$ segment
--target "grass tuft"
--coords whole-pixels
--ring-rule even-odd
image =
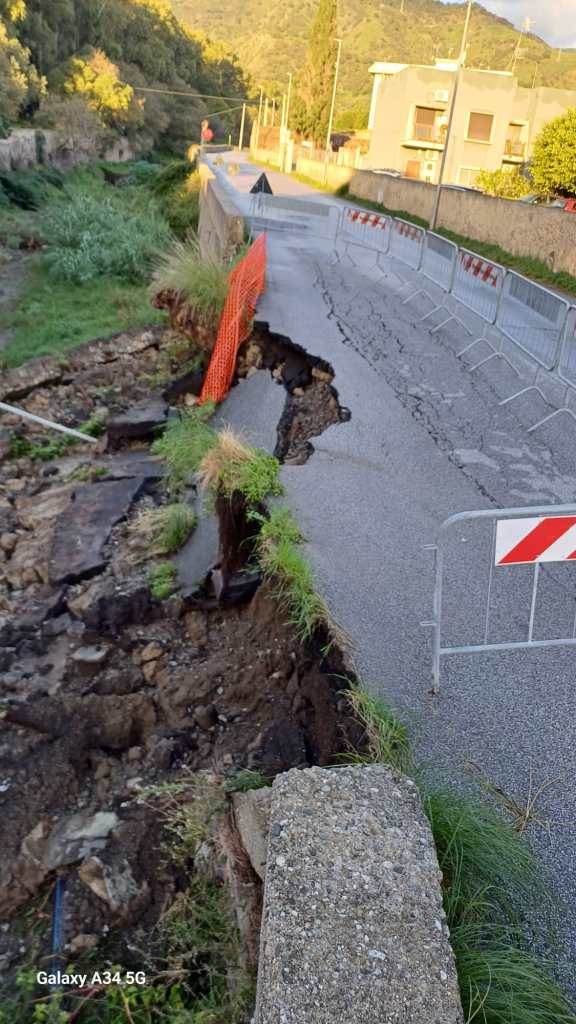
[[[173,554],[184,545],[197,525],[197,518],[193,510],[186,504],[182,502],[175,502],[158,508],[145,510],[133,521],[131,529],[134,533],[143,534],[151,540],[153,545],[153,554],[168,555]]]
[[[246,792],[272,786],[272,779],[260,771],[246,768],[243,769],[239,769],[225,779],[223,785],[224,791],[228,794],[239,792]]]
[[[294,627],[299,638],[303,642],[310,639],[317,629],[324,627],[341,647],[347,647],[350,642],[346,634],[334,621],[325,600],[318,594],[312,569],[297,549],[303,539],[297,524],[288,509],[278,507],[272,510],[268,521],[263,521],[259,538],[259,558],[264,577],[271,581],[276,596],[288,615],[288,620]]]
[[[166,291],[175,292],[188,307],[192,316],[202,325],[209,326],[218,325],[227,298],[229,269],[216,261],[201,256],[198,240],[194,236],[182,241],[177,241],[157,260],[153,272],[149,292],[152,297]]]
[[[163,600],[171,596],[176,589],[176,567],[170,562],[163,562],[154,566],[149,570],[148,579],[148,584],[153,598],[157,600]]]
[[[352,760],[356,763],[381,763],[389,765],[401,773],[407,773],[413,769],[413,764],[407,725],[397,718],[395,714],[387,707],[383,701],[370,695],[358,685],[342,692],[351,706],[353,712],[364,728],[367,750],[367,754],[343,755],[348,764]]]
[[[177,419],[169,421],[161,437],[154,441],[151,450],[154,455],[162,459],[166,465],[166,483],[169,494],[181,494],[190,483],[193,474],[197,472],[205,455],[217,442],[217,434],[206,422],[213,413],[215,406],[211,403],[207,403],[182,412]]]
[[[198,476],[203,487],[229,497],[236,491],[242,492],[249,506],[256,506],[262,503],[267,495],[279,495],[284,492],[279,479],[279,462],[263,449],[252,448],[237,434],[229,426],[218,432],[216,444],[207,451],[199,467]]]

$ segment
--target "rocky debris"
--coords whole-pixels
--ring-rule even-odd
[[[78,488],[74,492],[73,501],[59,518],[56,526],[49,559],[49,579],[54,585],[77,582],[95,575],[104,569],[107,561],[104,549],[114,525],[127,514],[133,502],[142,489],[143,479],[129,479],[111,482],[103,482]]]
[[[42,357],[30,361],[22,366],[4,373],[0,382],[0,400],[9,403],[24,397],[34,390],[42,386],[59,382],[63,376],[63,365],[56,357]]]
[[[136,450],[120,452],[113,455],[91,460],[89,466],[98,473],[102,472],[106,479],[141,478],[148,484],[160,481],[164,475],[164,469],[160,460],[152,458],[146,451]]]
[[[257,1001],[255,1024],[332,1024],[336,1021],[360,1021],[364,1024],[409,1024],[424,1020],[447,1024],[462,1024],[463,1018],[455,967],[442,902],[440,873],[433,839],[414,783],[382,765],[289,771],[275,780],[272,792],[268,857],[265,884]]]
[[[235,824],[244,848],[249,858],[251,865],[261,880],[265,879],[269,835],[272,791],[269,786],[243,793],[235,793],[232,800]]]
[[[141,440],[151,438],[166,421],[168,413],[168,404],[161,396],[154,396],[137,403],[124,413],[114,417],[108,422],[107,431],[110,442],[116,444],[123,441],[136,439]]]
[[[112,867],[106,864],[97,856],[91,856],[84,861],[78,871],[79,878],[98,898],[104,901],[115,915],[121,910],[129,914],[135,902],[145,900],[148,892],[148,887],[146,883],[141,887],[136,883],[128,860],[124,858]]]
[[[75,814],[63,820],[51,831],[45,822],[40,822],[23,841],[20,853],[24,859],[43,869],[47,873],[57,868],[82,860],[95,851],[103,849],[110,834],[118,824],[118,816],[111,812],[99,812],[93,815],[82,813]]]

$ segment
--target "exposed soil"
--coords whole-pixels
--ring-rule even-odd
[[[197,594],[154,601],[147,583],[147,541],[130,527],[141,510],[161,501],[160,469],[147,456],[149,440],[168,413],[165,398],[188,405],[202,384],[197,362],[189,369],[191,352],[169,331],[158,330],[118,336],[71,352],[65,360],[41,359],[5,376],[0,383],[0,398],[73,426],[96,414],[108,423],[116,450],[106,453],[106,437],[95,450],[78,444],[47,463],[10,455],[14,433],[22,441],[46,440],[47,435],[6,416],[0,436],[0,735],[0,803],[4,840],[0,854],[0,914],[8,923],[0,933],[0,979],[9,977],[29,952],[21,918],[34,899],[49,900],[56,876],[64,878],[63,946],[73,952],[113,937],[126,964],[152,948],[154,926],[190,879],[166,859],[164,822],[149,802],[141,800],[142,791],[208,768],[222,777],[242,768],[258,769],[269,777],[295,766],[332,764],[337,754],[361,743],[361,732],[342,693],[347,665],[336,648],[325,654],[326,636],[302,646],[269,588],[257,578],[227,594],[232,607],[218,593],[203,605]],[[287,460],[308,452],[308,438],[345,417],[333,388],[330,368],[261,328],[238,369],[246,373],[260,352],[262,366],[280,374],[289,393],[279,432],[279,447]],[[218,510],[222,527],[220,569],[232,577],[242,565],[249,532],[239,505]],[[80,537],[90,536],[90,564],[66,556],[76,550],[75,529]]]

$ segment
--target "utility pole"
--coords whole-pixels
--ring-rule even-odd
[[[515,72],[517,62],[520,56],[521,50],[521,45],[524,37],[530,30],[533,21],[527,16],[524,20],[521,32],[512,58],[511,67],[512,74]]]
[[[267,96],[265,100],[264,113],[264,127],[268,127],[268,111],[269,101]]]
[[[259,144],[260,132],[262,109],[263,99],[263,87],[259,85],[260,92],[258,114],[257,122],[256,143],[256,150],[260,149],[259,148]]]
[[[331,138],[334,115],[340,64],[341,55],[342,39],[336,39],[338,46],[333,87],[326,142],[326,164],[328,164],[331,147]]]
[[[273,98],[272,103],[272,113],[271,118],[272,116],[271,126],[273,127],[275,126],[276,106],[276,98]]]
[[[466,16],[461,45],[455,77],[449,111],[449,115],[436,192],[430,223],[430,229],[434,231],[437,223],[441,191],[447,160],[451,135],[451,131],[455,113],[457,96],[463,67],[466,58],[467,38],[472,6],[472,0],[468,0]]]
[[[291,72],[288,75],[289,82],[286,107],[285,124],[286,129],[288,130],[289,124],[289,117],[291,98],[292,86],[292,82],[293,76]]]
[[[241,123],[239,139],[239,145],[238,147],[240,151],[243,149],[244,135],[245,124],[246,112],[246,103],[243,103],[242,110]]]

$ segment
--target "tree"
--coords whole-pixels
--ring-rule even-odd
[[[544,127],[536,139],[530,168],[536,190],[543,194],[551,194],[576,195],[576,108],[571,108],[564,114],[548,122]]]
[[[502,169],[494,171],[483,170],[476,176],[475,185],[489,195],[503,198],[516,199],[533,192],[534,188],[532,183],[515,169],[506,170]]]
[[[0,119],[5,126],[15,122],[21,113],[36,106],[45,91],[45,81],[38,74],[30,59],[29,51],[14,37],[10,36],[6,26],[0,17]]]
[[[91,108],[99,113],[103,123],[118,129],[139,126],[143,123],[142,101],[135,99],[133,87],[121,80],[118,67],[111,61],[103,51],[96,49],[85,55],[71,58],[67,66],[64,83],[64,92],[70,96],[79,95],[84,97]]]
[[[294,120],[297,127],[317,144],[323,145],[326,140],[334,80],[337,51],[337,0],[320,0],[318,10],[309,35],[307,64],[298,84],[298,95],[294,108]]]
[[[57,96],[49,96],[43,100],[34,120],[39,127],[54,129],[59,133],[60,145],[63,150],[77,154],[82,153],[89,157],[98,153],[106,138],[106,131],[97,112],[91,108],[84,98],[80,96],[65,99]]]

